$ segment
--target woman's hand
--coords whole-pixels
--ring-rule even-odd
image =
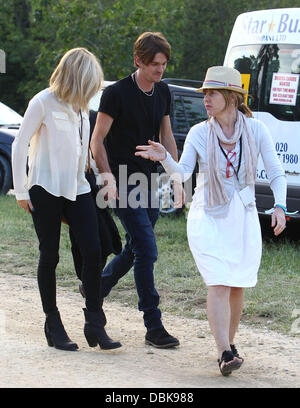
[[[174,208],[182,208],[185,203],[185,194],[184,189],[181,183],[174,181],[173,183],[174,201]]]
[[[285,214],[284,210],[280,207],[275,207],[273,214],[272,212],[271,221],[271,226],[274,227],[274,235],[277,236],[285,229],[286,225],[286,221]]]
[[[145,145],[140,146],[136,146],[136,149],[140,151],[135,153],[135,156],[139,156],[145,159],[149,159],[153,161],[162,161],[166,159],[166,150],[162,144],[148,140],[149,146]]]
[[[34,211],[33,206],[30,200],[17,200],[18,205],[22,208],[27,212],[30,214],[30,213]]]

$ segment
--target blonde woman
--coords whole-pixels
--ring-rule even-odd
[[[234,344],[234,339],[240,320],[243,303],[243,288],[256,286],[262,246],[260,226],[255,203],[254,189],[256,174],[257,158],[261,153],[274,197],[274,210],[271,221],[276,236],[285,229],[286,183],[285,175],[276,153],[270,133],[263,123],[253,118],[250,110],[244,103],[245,90],[241,87],[241,76],[237,70],[226,67],[210,67],[200,91],[205,93],[204,100],[209,119],[192,127],[186,139],[183,154],[177,164],[159,143],[149,142],[149,146],[137,146],[136,155],[153,160],[160,160],[168,173],[176,180],[183,181],[190,177],[198,161],[199,173],[196,187],[188,217],[187,230],[189,245],[198,268],[208,288],[207,305],[208,320],[217,345],[219,367],[222,375],[226,376],[240,367],[243,362]]]
[[[100,267],[101,249],[94,203],[90,194],[90,186],[85,177],[85,167],[88,153],[89,133],[88,101],[100,89],[103,76],[101,67],[95,56],[84,48],[75,48],[68,51],[62,58],[50,79],[50,87],[41,91],[32,98],[25,113],[21,128],[13,144],[12,158],[14,187],[18,205],[31,214],[39,242],[40,257],[38,267],[38,283],[43,309],[46,315],[44,330],[48,345],[60,349],[73,351],[78,349],[77,344],[70,340],[64,328],[56,303],[56,269],[59,259],[59,248],[61,221],[64,216],[78,242],[83,259],[82,280],[86,296],[85,320],[84,332],[89,345],[93,347],[99,345],[103,350],[122,346],[119,342],[113,342],[107,335],[103,326],[100,302]],[[27,176],[26,168],[28,145],[30,145],[28,164],[29,168]]]

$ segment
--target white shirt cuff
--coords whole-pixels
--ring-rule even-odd
[[[25,193],[15,193],[16,200],[30,200],[30,197],[28,192],[23,192]]]

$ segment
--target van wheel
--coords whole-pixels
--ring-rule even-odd
[[[178,215],[183,212],[184,206],[181,208],[174,208],[174,194],[173,189],[172,182],[168,174],[162,171],[159,176],[158,193],[159,201],[159,205],[160,215],[164,216],[171,215]]]
[[[12,174],[11,167],[9,162],[4,156],[0,155],[0,194],[6,194],[12,187]]]

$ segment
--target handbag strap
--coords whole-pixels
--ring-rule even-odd
[[[80,112],[81,124],[79,131],[81,142],[82,145],[82,139],[83,125],[83,121],[81,109],[80,108],[79,114]],[[90,156],[90,144],[88,147],[88,173],[91,173],[91,169]]]
[[[91,150],[89,145],[88,150],[88,171],[89,175],[91,172],[91,168],[90,155],[90,150]]]

